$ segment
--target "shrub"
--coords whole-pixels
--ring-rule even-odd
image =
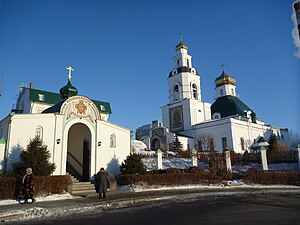
[[[266,184],[267,185],[273,184],[290,185],[299,185],[300,183],[300,174],[292,171],[262,171],[256,168],[257,169],[252,169],[248,171],[244,179],[246,183]]]
[[[65,192],[63,191],[68,191],[69,185],[73,184],[72,183],[70,177],[71,176],[34,176],[34,182],[35,196],[43,195],[58,194]],[[0,199],[12,199],[19,195],[21,189],[22,177],[8,176],[1,176],[0,179]]]
[[[26,168],[31,167],[35,176],[48,176],[52,174],[55,169],[55,164],[49,162],[49,160],[51,156],[49,151],[47,145],[43,144],[42,140],[37,136],[35,138],[31,139],[30,140],[26,150],[21,152],[20,155],[20,162],[11,164],[13,169],[12,172],[13,175],[20,176],[24,175],[25,171]]]
[[[144,173],[146,172],[146,168],[145,170],[143,163],[141,159],[142,156],[141,156],[137,154],[132,154],[128,156],[127,157],[122,163],[120,167],[120,170],[122,174],[129,174]]]

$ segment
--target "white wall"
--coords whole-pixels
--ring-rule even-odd
[[[0,143],[0,173],[3,173],[4,171],[4,159],[5,157],[4,158],[5,154],[5,146],[7,145],[3,144]]]
[[[104,121],[97,121],[97,142],[101,142],[101,146],[97,145],[96,154],[96,168],[95,173],[102,167],[107,168],[108,172],[116,174],[119,173],[119,167],[126,158],[130,153],[130,146],[131,148],[130,139],[130,130],[111,123]],[[116,138],[116,147],[110,147],[110,138],[111,134],[114,134]]]
[[[53,114],[16,114],[11,116],[11,121],[10,132],[8,136],[8,147],[7,145],[8,151],[8,170],[11,169],[11,163],[15,162],[19,160],[17,153],[19,153],[21,149],[26,149],[28,143],[29,143],[30,139],[34,138],[36,134],[36,129],[41,126],[43,131],[42,138],[43,142],[47,145],[51,153],[54,145],[53,141],[54,139],[54,118]]]

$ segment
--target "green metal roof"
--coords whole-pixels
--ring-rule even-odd
[[[61,95],[57,93],[51,92],[35,89],[29,89],[30,101],[36,102],[40,102],[48,104],[54,104],[51,107],[43,111],[43,113],[52,113],[59,112],[62,105],[66,99],[62,99]],[[112,113],[110,105],[110,103],[97,100],[92,100],[99,110],[101,112],[107,113],[110,114]]]
[[[219,97],[211,106],[211,115],[213,115],[215,113],[219,113],[221,114],[221,118],[229,116],[236,115],[245,116],[245,110],[248,111],[252,111],[251,109],[238,98],[234,96],[226,95],[228,96]]]
[[[92,100],[93,102],[97,107],[100,112],[109,113],[107,114],[112,114],[111,108],[109,103],[108,102],[104,102],[96,100]],[[44,110],[42,113],[53,113],[60,112],[61,107],[63,104],[67,99],[63,100],[62,100],[56,104]]]
[[[101,112],[105,112],[110,114],[112,113],[110,105],[110,103],[106,102],[104,102],[96,100],[92,100],[99,110]]]
[[[62,101],[61,95],[57,93],[40,90],[36,89],[31,89],[30,87],[29,91],[29,95],[30,101],[37,102],[42,102],[48,104],[55,104],[61,101]],[[43,94],[43,98],[42,96]]]

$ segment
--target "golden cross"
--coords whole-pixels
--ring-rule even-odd
[[[71,74],[74,69],[70,66],[66,68],[69,72],[68,75],[68,81],[71,81]]]

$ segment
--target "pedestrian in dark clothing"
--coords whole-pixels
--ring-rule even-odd
[[[34,195],[34,185],[32,169],[31,168],[27,168],[26,170],[26,174],[24,176],[22,180],[22,194],[24,198],[25,202],[23,203],[31,203],[35,202]],[[28,202],[29,198],[32,201]]]
[[[107,189],[109,188],[109,183],[108,176],[109,176],[107,172],[103,169],[105,168],[101,168],[99,172],[98,172],[96,176],[97,188],[97,193],[99,194],[99,198],[102,198],[102,195],[104,199],[106,196]]]

